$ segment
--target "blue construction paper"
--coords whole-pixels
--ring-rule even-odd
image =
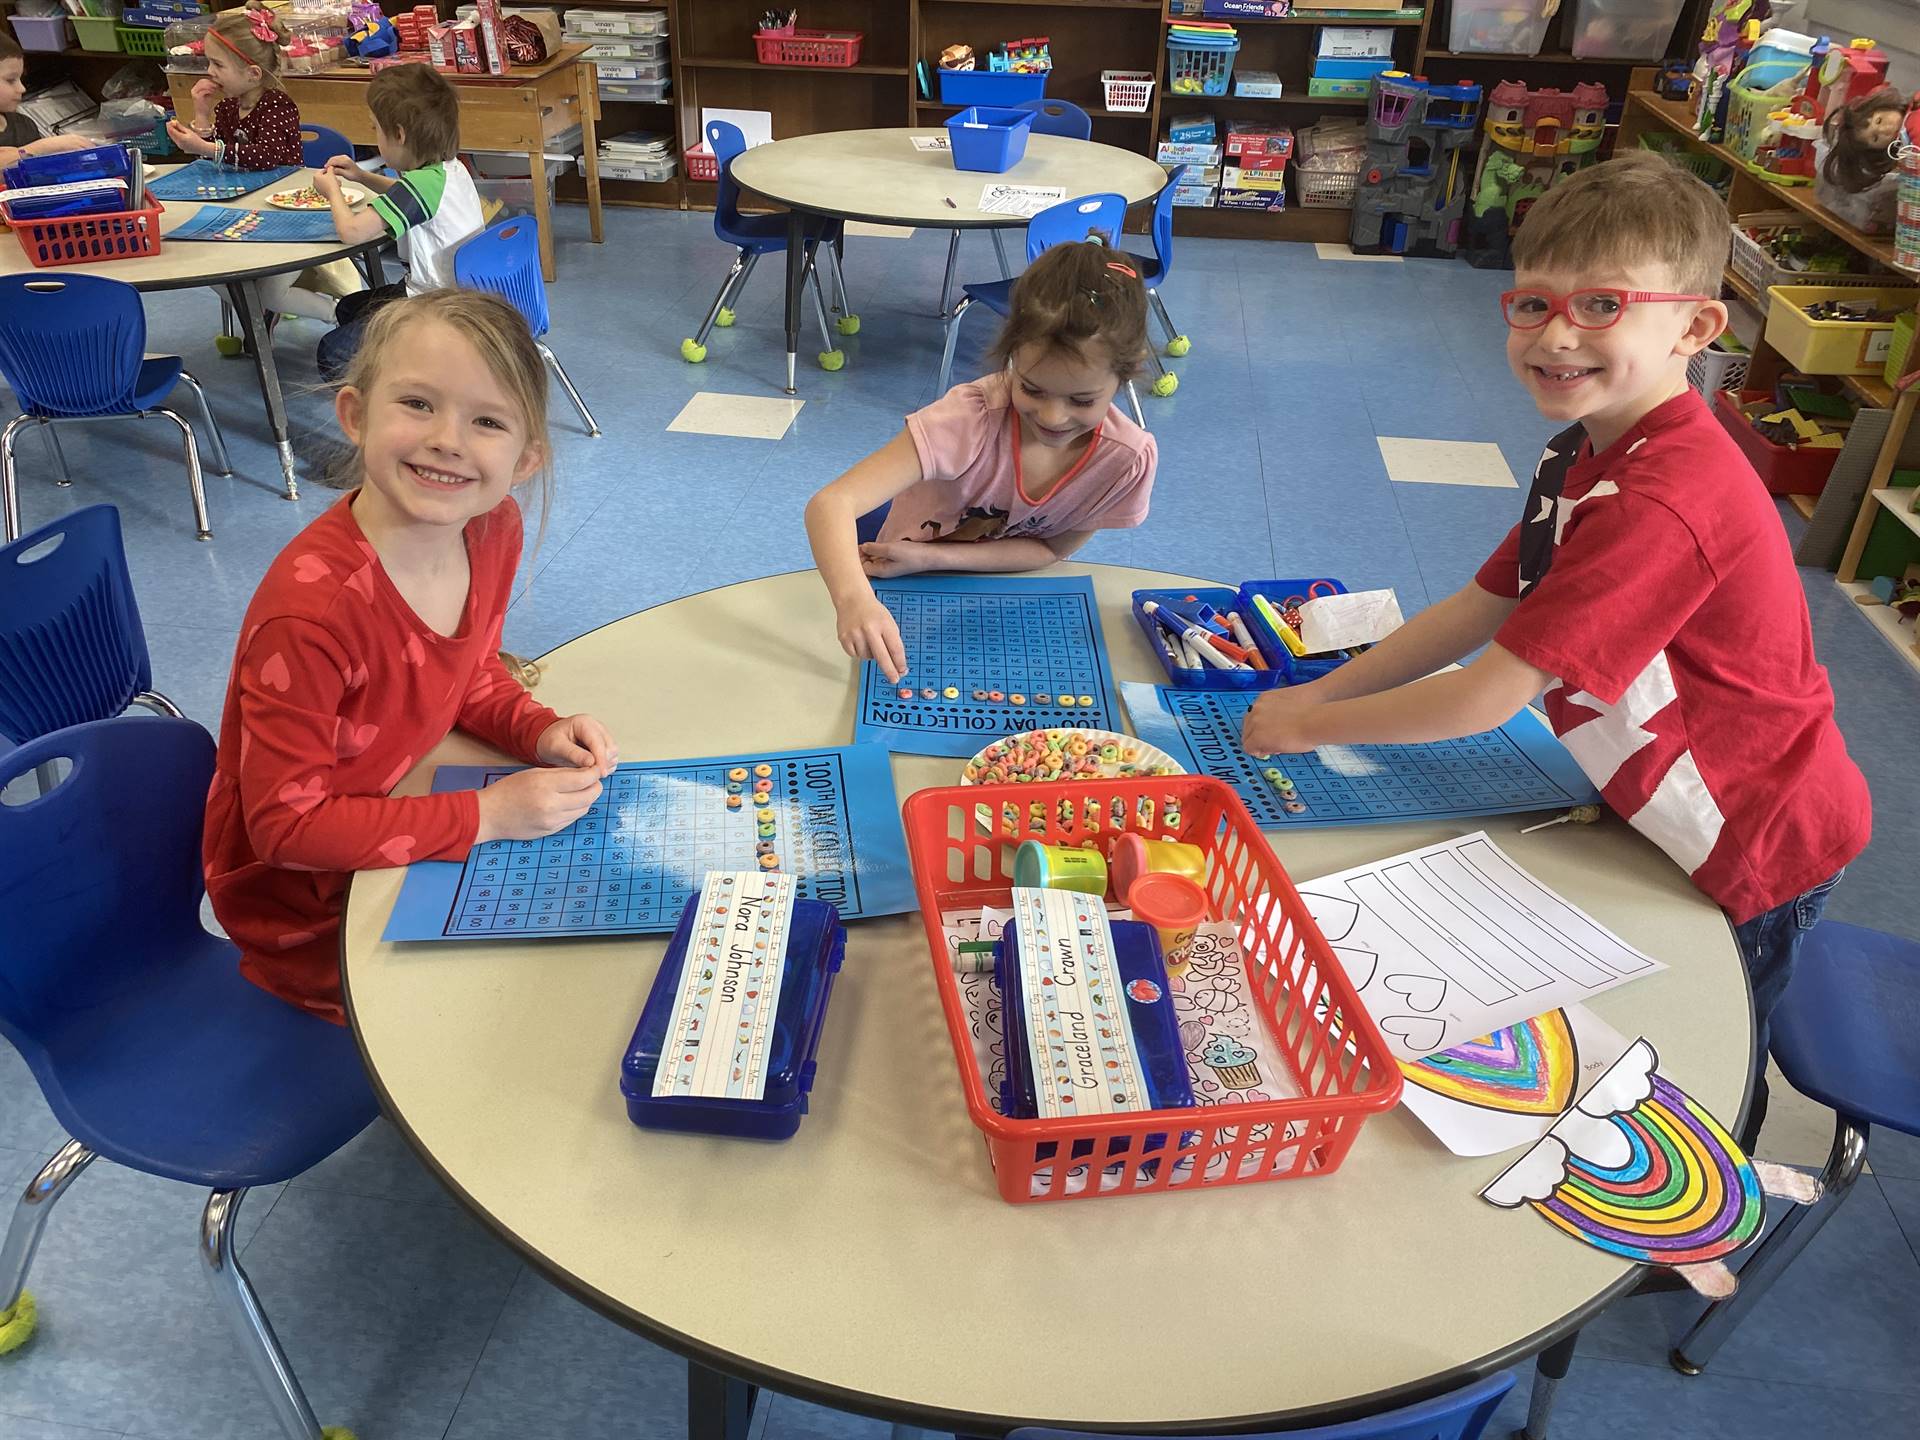
[[[236,240],[250,242],[320,243],[338,242],[338,233],[330,211],[306,211],[256,210],[205,204],[195,215],[165,234],[168,242],[187,240]],[[221,232],[249,214],[258,214],[261,223],[243,235],[230,236]]]
[[[904,753],[964,757],[1008,733],[1046,727],[1117,729],[1118,705],[1091,581],[1085,577],[1051,578],[924,576],[874,582],[875,593],[899,623],[910,669],[896,686],[871,660],[861,666],[854,738]],[[1023,695],[1027,703],[973,701],[975,689]],[[1038,704],[1034,695],[1092,697],[1092,705]],[[958,700],[943,698],[948,687],[959,690]],[[910,687],[914,697],[903,701],[898,691]]]
[[[1351,755],[1379,769],[1374,773],[1345,776],[1311,752],[1256,760],[1244,753],[1239,740],[1243,716],[1259,697],[1258,693],[1195,690],[1128,682],[1121,687],[1135,733],[1196,773],[1214,776],[1232,785],[1262,828],[1273,830],[1412,820],[1462,818],[1560,808],[1598,801],[1598,793],[1569,753],[1532,710],[1525,710],[1496,730],[1442,743],[1350,747]],[[1305,813],[1289,814],[1264,770],[1277,767],[1294,785],[1297,798],[1309,806]]]
[[[299,172],[303,166],[281,166],[263,170],[239,170],[230,165],[216,165],[211,159],[200,158],[176,171],[150,179],[147,184],[148,195],[164,200],[222,200],[235,198],[263,189]]]
[[[799,897],[835,903],[844,919],[910,912],[917,907],[888,754],[876,746],[855,746],[710,758],[620,764],[592,809],[572,826],[542,840],[490,842],[473,848],[464,862],[424,862],[411,865],[382,938],[393,941],[671,932],[686,901],[709,871],[756,869],[758,833],[750,777],[740,809],[726,807],[728,769],[772,765],[777,849],[785,872],[796,876]],[[481,788],[525,766],[442,766],[434,773],[434,792]]]

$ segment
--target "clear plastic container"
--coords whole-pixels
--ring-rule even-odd
[[[666,59],[644,61],[624,60],[598,60],[594,62],[601,82],[611,81],[625,83],[652,83],[665,84],[671,67]]]
[[[565,42],[571,44],[586,44],[592,46],[582,58],[590,60],[613,59],[651,60],[666,58],[667,38],[663,36],[612,37],[568,32],[564,36]]]
[[[1450,22],[1448,48],[1455,52],[1531,55],[1538,52],[1550,23],[1550,17],[1542,14],[1539,0],[1453,0]]]
[[[603,74],[598,87],[602,101],[615,100],[642,103],[658,102],[666,98],[669,82],[665,77],[647,81],[628,81],[608,80]]]
[[[672,180],[678,171],[677,162],[671,158],[654,161],[615,160],[603,158],[598,161],[598,173],[602,179],[657,183]]]
[[[164,67],[169,73],[200,74],[207,72],[208,64],[204,51],[205,36],[212,23],[211,15],[171,22],[166,28],[163,42],[167,53]]]
[[[1644,60],[1658,60],[1667,55],[1684,0],[1573,0],[1570,50],[1575,57]]]
[[[631,36],[664,35],[668,32],[665,10],[603,11],[570,8],[564,12],[563,23],[566,30],[580,36]]]

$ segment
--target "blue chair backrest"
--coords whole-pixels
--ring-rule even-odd
[[[0,756],[0,788],[63,756],[72,769],[52,790],[19,804],[0,803],[0,915],[6,916],[7,942],[0,946],[0,1030],[32,1063],[91,1010],[105,1007],[152,965],[168,963],[180,939],[200,931],[202,824],[216,747],[206,731],[190,720],[128,715],[68,728]]]
[[[723,240],[734,243],[730,234],[739,221],[739,189],[731,174],[731,164],[747,147],[743,133],[737,126],[729,122],[715,120],[707,122],[704,133],[708,147],[716,159],[719,178],[714,217],[716,235]]]
[[[1059,244],[1083,241],[1098,232],[1110,246],[1117,247],[1124,224],[1127,205],[1125,198],[1117,193],[1084,196],[1061,202],[1042,211],[1030,221],[1027,232],[1027,260],[1030,265],[1045,250]]]
[[[310,168],[321,169],[333,156],[344,155],[352,159],[355,154],[354,147],[341,132],[322,125],[303,122],[299,128],[302,145],[302,163]]]
[[[1175,193],[1189,167],[1181,164],[1171,172],[1167,183],[1158,196],[1152,217],[1151,237],[1160,272],[1155,281],[1156,287],[1170,273],[1173,247],[1173,214]]]
[[[1512,1374],[1503,1370],[1442,1397],[1364,1419],[1272,1435],[1265,1440],[1478,1440],[1514,1381]],[[1051,1429],[1027,1428],[1010,1433],[1008,1440],[1145,1440],[1145,1437],[1093,1436]]]
[[[0,549],[0,736],[18,745],[65,727],[116,716],[126,709],[133,696],[151,688],[150,660],[124,554],[118,514],[112,506],[96,505],[77,510]]]
[[[549,319],[546,291],[540,265],[538,223],[529,216],[504,217],[464,242],[455,253],[455,281],[465,287],[489,291],[503,296],[521,312],[536,340],[548,333]]]
[[[145,317],[138,291],[124,282],[96,275],[28,273],[0,276],[0,371],[26,412],[59,416],[101,415],[129,410],[147,339]]]
[[[1022,102],[1010,108],[1032,112],[1035,116],[1031,132],[1080,140],[1090,140],[1092,131],[1092,120],[1088,112],[1072,102],[1057,99],[1041,98]]]

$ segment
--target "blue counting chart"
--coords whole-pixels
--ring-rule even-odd
[[[212,159],[200,158],[172,173],[150,179],[147,184],[147,193],[163,200],[223,200],[235,198],[263,189],[300,172],[301,166],[283,166],[262,170],[241,170],[229,165],[217,165]]]
[[[1271,830],[1416,819],[1459,818],[1567,807],[1600,799],[1570,754],[1532,710],[1523,711],[1496,731],[1430,744],[1336,747],[1256,761],[1240,747],[1241,720],[1259,695],[1241,691],[1200,691],[1128,682],[1121,688],[1136,734],[1186,764],[1191,771],[1231,783],[1262,828]],[[1268,769],[1277,771],[1292,790],[1267,777]]]
[[[393,941],[670,932],[709,872],[750,870],[790,875],[799,898],[828,901],[847,919],[907,912],[916,907],[888,754],[878,747],[858,746],[754,755],[621,764],[607,780],[599,801],[573,825],[544,839],[491,842],[474,847],[464,862],[422,862],[411,865],[382,938]],[[524,767],[440,766],[431,787],[437,792],[482,788]]]
[[[872,741],[904,753],[969,757],[991,740],[1016,731],[1050,726],[1116,729],[1117,705],[1091,581],[1085,578],[1025,579],[1006,577],[913,577],[875,582],[874,591],[898,622],[910,669],[896,685],[871,660],[862,664],[854,740]]]

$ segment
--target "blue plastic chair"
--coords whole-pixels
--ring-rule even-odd
[[[1096,233],[1114,244],[1124,223],[1127,202],[1115,192],[1071,199],[1045,209],[1032,219],[1027,230],[1027,260],[1029,264],[1052,245],[1083,240]],[[973,304],[979,303],[1003,317],[1009,313],[1014,279],[968,284],[947,321],[937,389],[944,396],[949,386],[960,321]],[[1136,389],[1130,380],[1126,388],[1137,423],[1146,426]]]
[[[1166,354],[1177,357],[1189,354],[1191,347],[1190,338],[1176,331],[1158,291],[1170,273],[1173,250],[1173,218],[1174,196],[1188,167],[1183,165],[1173,170],[1156,201],[1150,229],[1154,252],[1151,257],[1128,253],[1139,266],[1152,308],[1167,337]],[[1157,354],[1154,358],[1158,374],[1152,391],[1157,395],[1171,395],[1177,388],[1178,378],[1161,364]]]
[[[732,175],[732,162],[747,149],[742,131],[730,122],[712,121],[705,126],[706,142],[717,163],[719,178],[714,214],[715,235],[738,252],[696,335],[681,342],[681,357],[690,363],[702,363],[707,356],[706,341],[713,327],[732,327],[739,298],[758,261],[764,254],[786,252],[787,216],[783,214],[743,214],[739,208],[740,190]],[[833,327],[842,335],[855,335],[860,327],[859,317],[850,311],[838,247],[844,243],[844,227],[841,221],[810,222],[803,284],[809,282],[824,348],[816,358],[823,369],[834,372],[844,367],[846,356],[833,342],[816,257],[824,254],[833,279],[837,316]],[[790,355],[787,390],[792,393],[794,382]]]
[[[114,717],[134,704],[177,718],[181,713],[166,697],[153,691],[149,655],[125,558],[118,514],[112,506],[96,505],[77,510],[0,549],[0,737],[18,746],[68,726]]]
[[[24,1058],[69,1139],[26,1185],[0,1251],[0,1350],[16,1348],[33,1334],[37,1307],[22,1286],[54,1202],[97,1155],[141,1172],[211,1189],[201,1222],[200,1251],[220,1306],[245,1348],[287,1440],[320,1440],[322,1433],[235,1253],[238,1210],[249,1187],[288,1181],[337,1150],[374,1120],[378,1110],[350,1032],[278,999],[241,977],[234,946],[201,928],[201,830],[215,746],[198,724],[171,718],[121,717],[62,730],[0,757],[0,788],[36,767],[69,760],[71,771],[48,793],[20,805],[0,805],[0,913],[7,915],[8,939],[0,951],[0,1031]]]
[[[31,423],[47,435],[64,486],[72,482],[50,429],[55,423],[112,418],[166,417],[182,434],[198,539],[210,539],[198,444],[193,426],[164,404],[178,383],[187,385],[196,395],[217,456],[216,474],[231,475],[226,447],[203,390],[176,356],[145,358],[146,322],[139,292],[122,282],[92,274],[0,274],[0,374],[13,390],[22,412],[0,432],[0,502],[6,543],[20,536],[15,450],[18,432]]]
[[[1022,102],[1009,108],[1033,113],[1035,117],[1030,133],[1056,136],[1085,141],[1091,139],[1092,121],[1088,112],[1074,103],[1059,99],[1041,98]]]
[[[539,352],[580,415],[590,436],[599,437],[601,430],[566,371],[544,340],[550,321],[545,284],[540,264],[538,224],[532,217],[505,217],[462,243],[455,253],[455,272],[458,285],[497,293],[513,304],[527,321]]]
[[[309,168],[318,169],[324,167],[328,160],[339,155],[355,158],[355,148],[342,133],[327,126],[303,122],[299,128],[302,147],[302,163]]]
[[[1272,1435],[1267,1440],[1478,1440],[1515,1380],[1510,1372],[1501,1371],[1435,1399],[1363,1419]],[[1012,1432],[1007,1440],[1147,1440],[1147,1437],[1104,1436],[1045,1428],[1025,1428]]]
[[[1736,1293],[1711,1304],[1671,1353],[1672,1364],[1685,1373],[1698,1375],[1732,1331],[1831,1217],[1858,1178],[1866,1160],[1869,1128],[1877,1124],[1910,1135],[1920,1135],[1920,942],[1825,919],[1805,936],[1792,981],[1771,1016],[1770,1052],[1793,1089],[1835,1110],[1835,1137],[1821,1176],[1822,1196],[1813,1205],[1791,1207],[1740,1268]]]

